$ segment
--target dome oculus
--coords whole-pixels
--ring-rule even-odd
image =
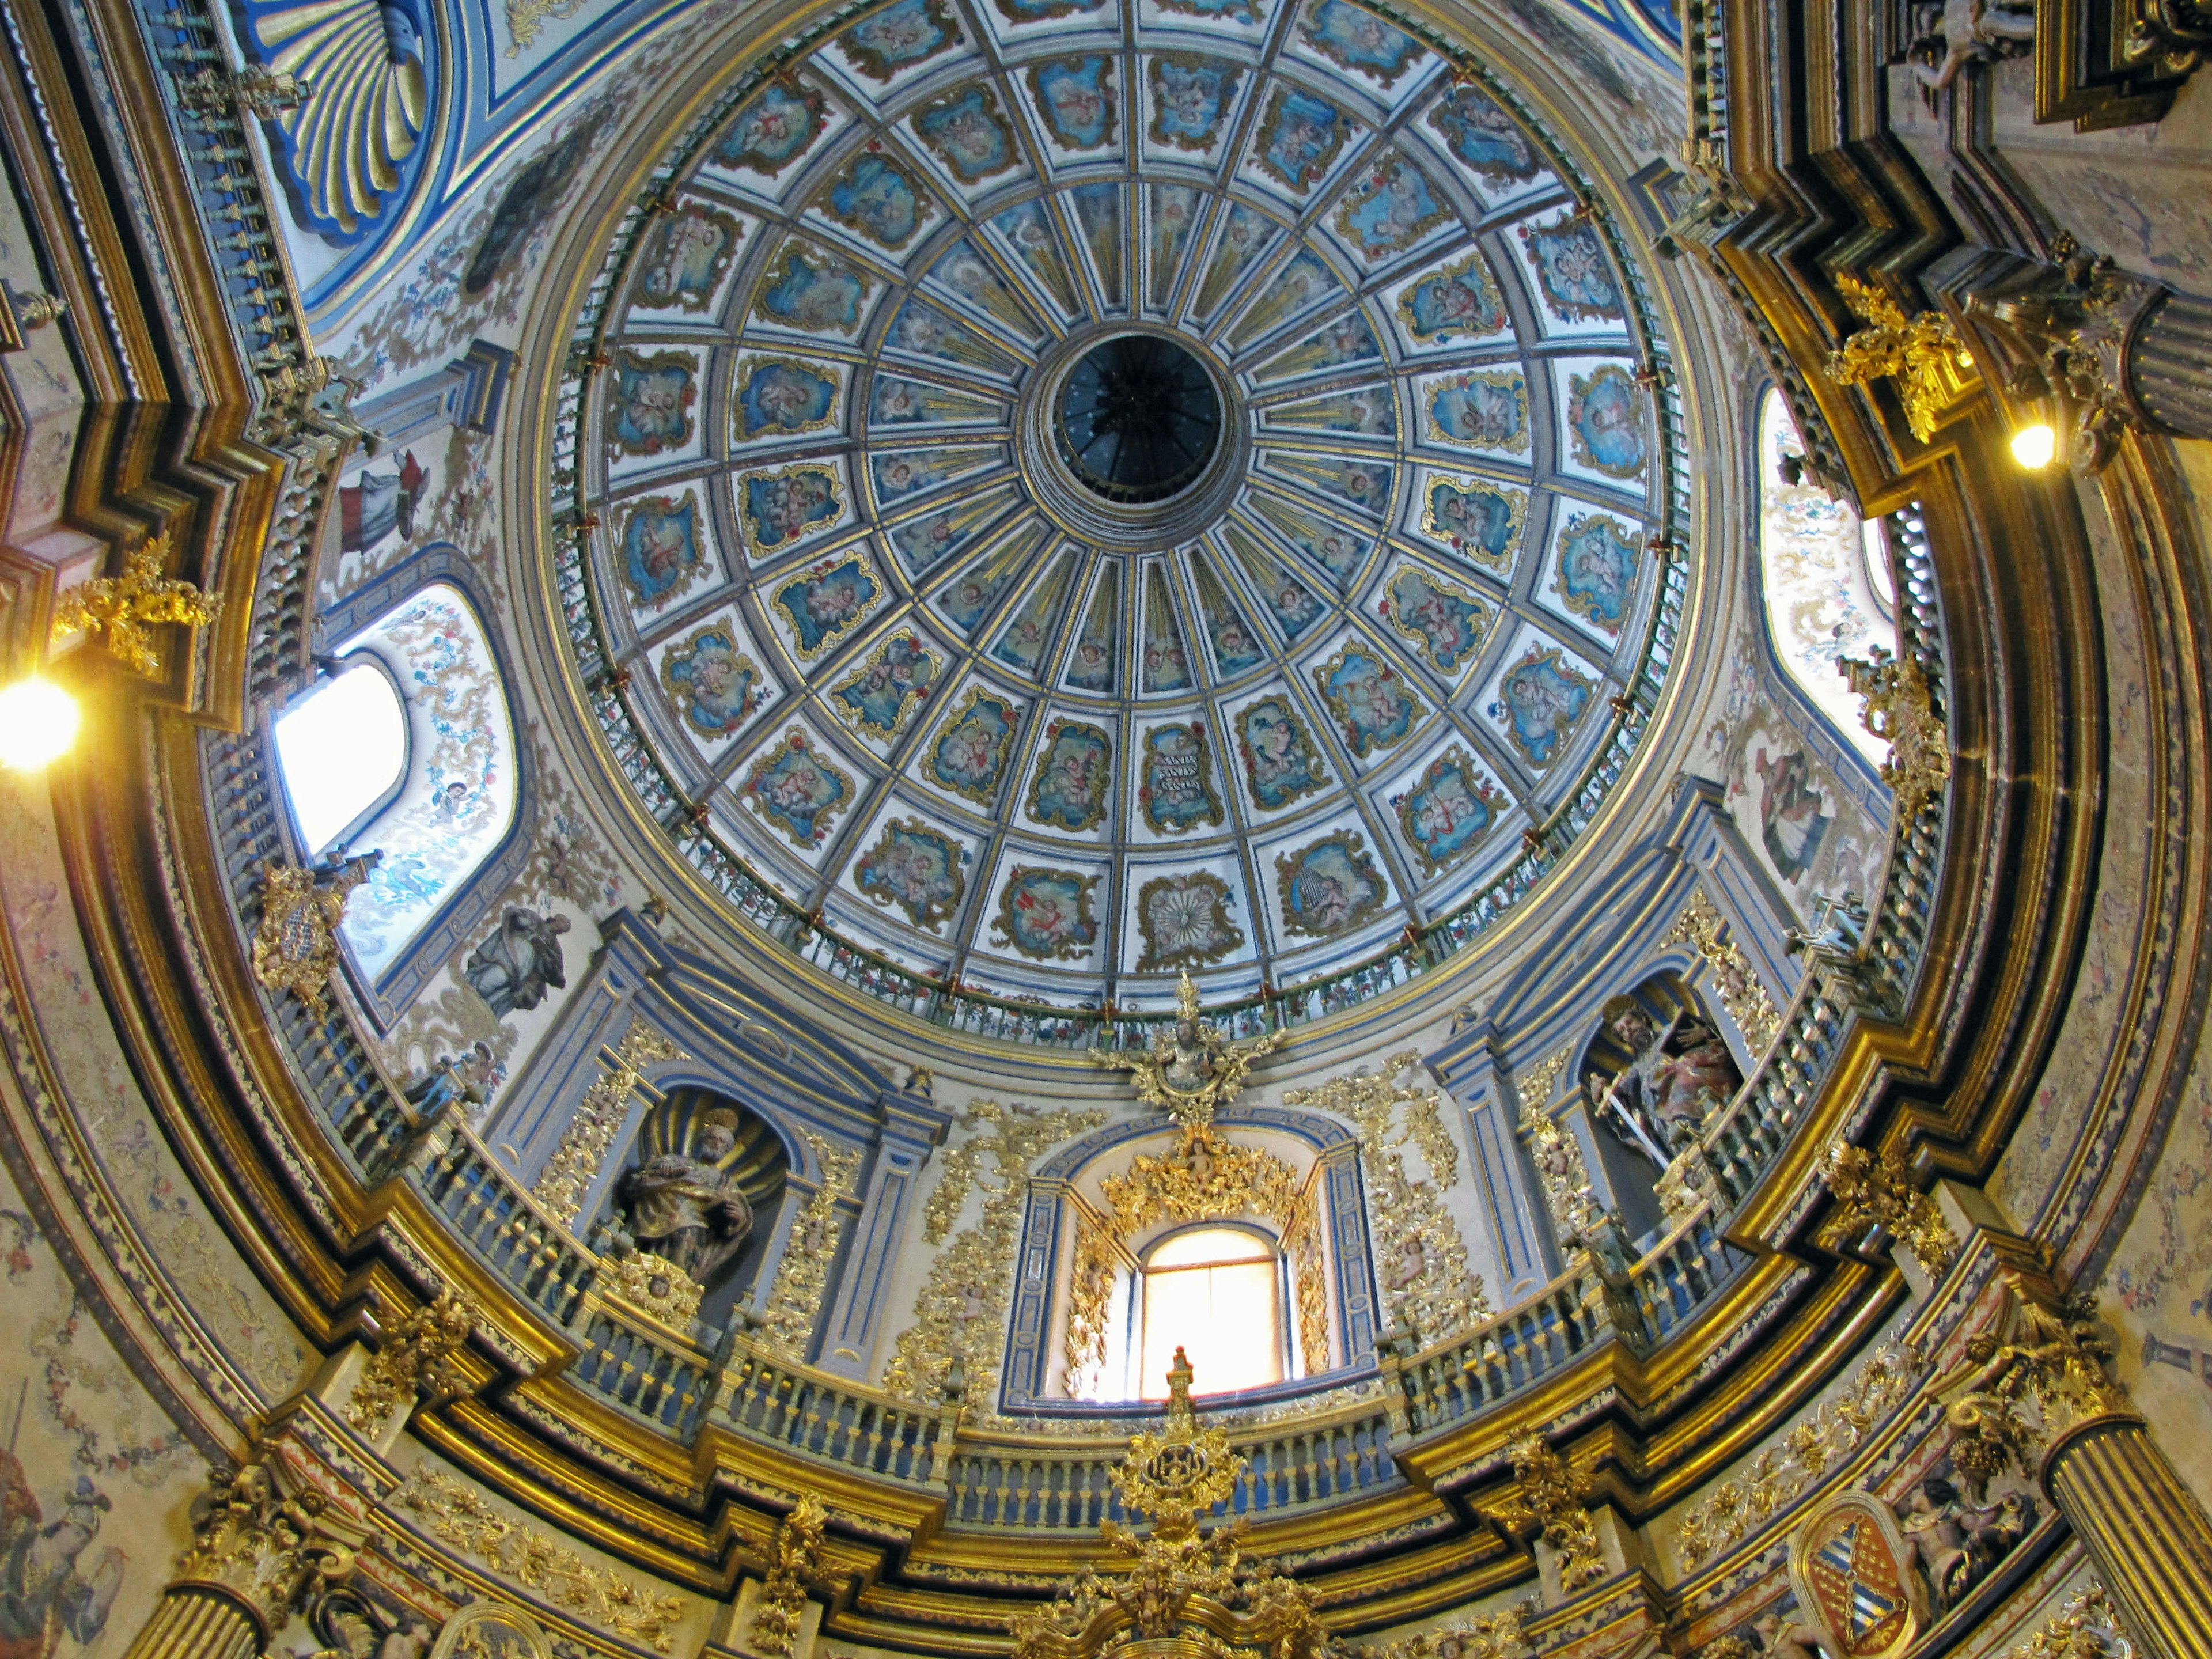
[[[1201,475],[1218,445],[1221,406],[1210,378],[1195,356],[1168,339],[1151,334],[1133,334],[1104,341],[1091,349],[1071,370],[1060,392],[1054,432],[1060,453],[1083,485],[1109,499],[1133,505],[1163,500],[1179,493]]]

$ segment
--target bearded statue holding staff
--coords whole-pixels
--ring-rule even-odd
[[[752,1209],[723,1164],[736,1145],[737,1115],[726,1108],[714,1108],[702,1114],[696,1138],[696,1155],[672,1151],[655,1156],[623,1176],[616,1194],[624,1216],[627,1235],[635,1248],[666,1261],[702,1286],[744,1248],[755,1224]]]

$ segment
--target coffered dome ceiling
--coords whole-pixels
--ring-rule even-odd
[[[1464,943],[1522,894],[1590,819],[1635,747],[1666,676],[1685,574],[1644,547],[1665,538],[1682,462],[1659,343],[1617,234],[1554,140],[1479,69],[1343,0],[905,0],[785,49],[775,78],[738,86],[688,138],[671,186],[627,225],[586,310],[575,498],[556,498],[588,529],[564,589],[579,643],[623,667],[594,706],[629,781],[698,868],[740,898],[762,882],[832,931],[922,974],[1068,1003],[1159,996],[1188,968],[1212,1002],[1327,974],[1425,927]]]

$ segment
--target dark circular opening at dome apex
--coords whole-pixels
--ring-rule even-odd
[[[1221,416],[1218,398],[1210,376],[1194,356],[1170,341],[1151,334],[1133,334],[1105,341],[1089,350],[1069,374],[1060,391],[1054,432],[1062,457],[1084,486],[1103,497],[1126,504],[1163,501],[1189,485],[1204,472],[1219,442]]]

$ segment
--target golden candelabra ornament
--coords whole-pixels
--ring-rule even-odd
[[[1847,337],[1826,361],[1827,376],[1840,386],[1864,386],[1884,376],[1895,380],[1909,426],[1915,438],[1924,443],[1965,399],[1973,386],[1974,362],[1948,318],[1934,311],[1908,317],[1897,302],[1877,288],[1845,274],[1838,274],[1833,283],[1849,307],[1867,326]]]
[[[1252,1064],[1287,1041],[1287,1032],[1279,1030],[1240,1042],[1231,1042],[1218,1026],[1200,1017],[1199,991],[1187,970],[1177,986],[1178,1018],[1170,1030],[1155,1034],[1145,1048],[1129,1053],[1094,1048],[1084,1051],[1092,1064],[1103,1069],[1128,1071],[1139,1097],[1149,1107],[1166,1111],[1188,1131],[1210,1125],[1218,1109],[1229,1103],[1242,1091]]]
[[[154,538],[128,556],[121,575],[93,579],[59,595],[55,604],[52,634],[57,641],[78,634],[105,633],[108,653],[135,672],[149,677],[161,670],[151,630],[156,625],[205,626],[214,623],[220,607],[220,595],[207,594],[190,582],[162,576],[169,546],[166,535]]]

